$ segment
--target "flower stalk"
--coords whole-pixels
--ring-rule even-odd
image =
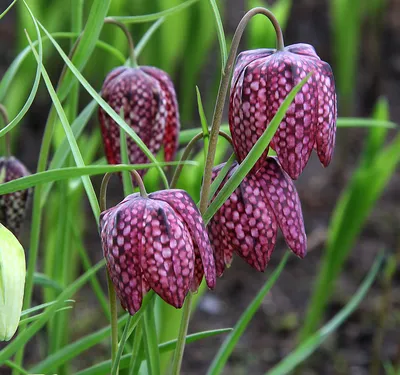
[[[7,132],[5,136],[5,156],[8,157],[11,155],[11,141],[10,132]],[[5,127],[9,123],[9,119],[7,111],[4,105],[0,104],[0,115],[3,120]]]
[[[119,27],[124,33],[127,39],[129,48],[130,64],[130,66],[134,68],[138,66],[134,50],[134,43],[131,35],[126,25],[110,17],[108,17],[104,19],[104,24],[111,24]]]
[[[262,14],[269,18],[275,29],[277,36],[277,49],[280,50],[284,48],[283,36],[278,22],[273,14],[267,9],[260,7],[256,7],[247,12],[241,20],[235,32],[226,64],[221,79],[215,106],[211,128],[209,139],[209,143],[203,178],[203,182],[201,188],[199,208],[201,214],[204,215],[208,206],[212,177],[212,173],[220,128],[226,96],[228,91],[229,84],[233,69],[235,60],[242,35],[248,23],[252,17],[258,14]],[[177,345],[175,352],[173,366],[173,375],[178,375],[180,371],[189,321],[190,315],[192,297],[189,293],[183,308],[182,318]]]

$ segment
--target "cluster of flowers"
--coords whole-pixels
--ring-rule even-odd
[[[168,303],[178,308],[182,306],[188,290],[196,291],[204,275],[209,288],[214,288],[216,279],[232,261],[235,252],[260,272],[265,270],[276,242],[277,230],[279,226],[290,249],[301,258],[306,255],[306,236],[300,201],[292,180],[299,177],[315,147],[322,165],[327,166],[331,159],[334,146],[336,121],[336,98],[334,80],[330,66],[321,60],[310,45],[296,44],[281,51],[266,49],[243,52],[238,56],[231,83],[229,121],[237,162],[232,166],[220,187],[227,181],[263,133],[289,92],[309,73],[314,72],[295,98],[272,140],[270,145],[278,157],[268,157],[268,148],[236,190],[216,213],[206,229],[195,203],[185,191],[173,189],[160,191],[144,196],[138,193],[126,197],[120,204],[105,211],[101,214],[100,227],[103,249],[110,275],[123,307],[133,315],[140,308],[143,296],[151,288]],[[176,152],[179,127],[179,114],[176,96],[171,80],[165,72],[150,67],[124,68],[114,69],[107,77],[101,94],[118,114],[123,109],[125,120],[141,138],[153,153],[157,153],[163,144],[166,160],[172,160]],[[118,163],[120,159],[119,129],[117,124],[100,108],[99,115],[108,163]],[[128,149],[131,163],[148,162],[147,157],[133,141],[129,139]],[[225,164],[213,168],[214,180]]]
[[[289,247],[299,257],[305,257],[307,243],[300,201],[294,183],[305,167],[314,148],[322,164],[327,167],[331,160],[335,141],[336,119],[336,97],[334,80],[330,66],[319,58],[311,45],[295,44],[280,50],[264,49],[242,52],[237,59],[231,83],[229,111],[229,124],[237,162],[232,165],[221,185],[220,190],[266,129],[283,101],[296,84],[312,72],[311,76],[295,97],[270,144],[240,185],[216,213],[206,228],[199,211],[186,191],[174,189],[159,191],[151,194],[137,193],[128,196],[116,206],[102,212],[100,220],[101,241],[109,273],[123,307],[132,315],[140,309],[144,294],[152,289],[168,303],[178,308],[182,306],[188,292],[197,290],[204,276],[209,288],[214,288],[217,276],[221,276],[227,266],[231,264],[233,253],[237,254],[258,271],[265,271],[275,245],[279,226]],[[163,145],[166,162],[173,160],[177,150],[180,124],[178,105],[173,84],[166,73],[156,68],[143,66],[134,68],[122,67],[116,68],[106,77],[102,90],[102,96],[117,113],[123,113],[125,120],[140,137],[152,153],[156,154]],[[17,235],[24,213],[29,190],[0,196],[0,221]],[[120,164],[120,133],[118,125],[100,107],[99,116],[106,156],[110,164]],[[0,159],[0,183],[27,175],[27,169],[13,157]],[[133,163],[146,163],[150,161],[133,140],[128,139],[129,160]],[[213,179],[217,177],[224,165],[213,168]],[[276,152],[276,157],[268,156],[269,147]]]

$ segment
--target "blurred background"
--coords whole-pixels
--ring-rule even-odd
[[[314,330],[340,310],[351,297],[370,268],[376,255],[383,249],[388,253],[388,262],[395,266],[380,278],[357,310],[299,370],[300,374],[383,374],[400,365],[400,274],[399,270],[400,174],[393,169],[370,203],[366,192],[367,208],[363,207],[363,195],[373,181],[373,173],[363,182],[365,190],[357,190],[357,201],[342,218],[341,229],[331,223],[339,203],[348,208],[342,199],[358,182],[355,177],[359,170],[373,164],[380,151],[393,146],[398,131],[347,127],[338,129],[337,145],[333,162],[329,168],[323,169],[314,154],[305,171],[296,184],[302,203],[309,243],[309,255],[302,261],[292,256],[282,274],[246,331],[230,359],[224,374],[264,373],[292,350],[298,341],[317,293],[322,287],[321,278],[337,252],[339,258],[336,269],[327,280],[326,303],[321,312],[321,321],[313,320]],[[265,6],[275,12],[284,30],[285,45],[299,42],[312,44],[321,58],[331,64],[336,78],[339,103],[339,117],[373,117],[400,123],[400,0],[283,0],[275,1],[247,0],[219,0],[219,5],[228,44],[244,12],[255,6]],[[183,129],[201,126],[197,108],[195,85],[199,86],[207,118],[210,123],[220,75],[220,55],[215,23],[209,1],[201,0],[164,19],[139,56],[139,64],[159,67],[171,75],[177,90]],[[199,303],[189,329],[195,331],[233,326],[267,278],[267,274],[277,266],[286,248],[281,236],[266,274],[257,273],[238,257],[220,280],[215,291],[205,293]],[[45,87],[41,85],[34,103],[18,128],[13,133],[14,153],[31,171],[35,170],[43,131],[51,103]],[[27,44],[24,27],[34,36],[33,26],[25,10],[20,3],[0,21],[0,80],[16,56]],[[44,0],[30,0],[30,4],[37,18],[52,32],[71,30],[71,9],[79,0],[56,1]],[[70,340],[99,327],[100,322],[106,323],[91,289],[82,291],[71,317],[74,327]],[[24,103],[31,89],[37,63],[29,55],[2,99],[13,119]],[[222,341],[223,336],[187,345],[183,368],[183,374],[204,374]],[[108,15],[138,15],[154,13],[182,4],[182,0],[113,0]],[[122,64],[114,56],[96,48],[83,71],[84,75],[98,92],[105,76],[112,68]],[[261,15],[250,22],[240,49],[274,47],[275,39],[272,26]],[[88,218],[81,218],[84,244],[93,262],[102,258],[100,243],[84,194],[80,199]],[[114,46],[127,57],[127,43],[119,29],[105,24],[100,39]],[[53,47],[48,42],[44,47],[45,64],[55,85],[63,65]],[[72,368],[81,368],[94,363],[108,352],[106,346],[98,346],[72,364]],[[200,168],[190,175],[183,174],[180,186],[188,190],[197,200],[201,174]],[[93,160],[103,157],[97,117],[94,113],[83,137],[96,138],[99,151],[92,155]],[[155,21],[129,24],[135,42],[139,40]],[[110,190],[110,204],[121,198],[122,191],[116,179]],[[82,89],[78,108],[83,108],[90,100]],[[42,244],[44,249],[57,241],[44,234]],[[44,233],[51,232],[50,213],[44,219]],[[71,44],[70,39],[57,39],[67,50]],[[28,244],[29,224],[27,219],[23,241]],[[11,1],[0,0],[0,10],[4,10]],[[223,161],[228,152],[223,147],[218,160]],[[33,345],[28,352],[33,358],[36,354]],[[91,1],[86,1],[85,12],[90,9]],[[369,145],[378,140],[374,152]],[[94,178],[98,187],[101,178]],[[151,173],[146,177],[151,185]],[[201,151],[195,158],[202,159]]]

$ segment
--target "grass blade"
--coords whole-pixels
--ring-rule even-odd
[[[376,259],[367,276],[356,293],[341,311],[323,327],[287,356],[277,365],[265,374],[268,375],[284,375],[295,369],[296,366],[302,362],[314,352],[328,336],[338,328],[349,316],[357,307],[364,298],[372,284],[376,278],[384,260],[382,253]]]
[[[232,331],[221,346],[210,367],[207,373],[209,375],[216,375],[221,373],[228,359],[252,318],[259,308],[265,297],[277,280],[285,266],[290,253],[287,251],[276,269],[265,284],[261,289],[242,315]]]
[[[220,48],[221,56],[221,66],[222,64],[221,71],[223,72],[226,64],[227,58],[227,50],[225,36],[223,28],[222,20],[215,0],[209,0],[211,6],[213,11],[217,28],[217,31]]]
[[[10,9],[11,11],[11,9],[16,2],[18,0],[14,0],[0,15],[0,20],[7,14]]]
[[[189,0],[179,5],[163,11],[151,14],[136,16],[112,16],[112,18],[119,21],[127,24],[136,23],[141,23],[146,22],[155,21],[163,17],[166,17],[178,12],[190,6],[200,0]]]

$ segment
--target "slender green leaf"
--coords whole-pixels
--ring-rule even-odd
[[[153,309],[148,308],[145,312],[143,317],[144,321],[144,335],[143,337],[145,345],[145,349],[147,360],[147,364],[149,375],[156,375],[160,374],[160,361],[158,345],[158,341],[154,317]]]
[[[146,22],[155,21],[163,17],[166,17],[178,12],[190,6],[200,0],[189,0],[175,7],[156,13],[144,15],[136,16],[112,16],[112,18],[121,22],[129,24],[132,23],[139,23]]]
[[[221,56],[221,66],[222,64],[221,71],[223,72],[226,64],[227,58],[227,50],[225,36],[221,17],[215,0],[209,0],[211,6],[213,11],[217,28],[218,40],[219,40]]]
[[[30,323],[39,319],[45,313],[40,313],[35,315],[34,315],[21,320],[20,319],[19,325],[24,325]],[[65,306],[67,307],[58,308],[60,309],[56,310],[56,313],[61,312],[66,310],[70,310],[74,307],[70,306]]]
[[[265,297],[277,280],[285,266],[290,253],[287,251],[276,269],[273,273],[241,316],[239,320],[236,324],[232,332],[228,336],[218,351],[207,373],[209,375],[216,375],[221,373],[228,359],[251,320],[259,308]]]
[[[280,363],[270,370],[266,372],[266,375],[282,375],[290,373],[299,364],[307,358],[325,341],[327,337],[340,327],[340,326],[350,315],[357,307],[364,298],[376,278],[384,260],[382,253],[376,259],[367,276],[358,290],[342,310],[323,327],[310,337],[306,341],[300,345],[291,353],[284,358]]]
[[[237,156],[233,153],[229,158],[228,160],[224,166],[218,174],[218,175],[212,183],[210,188],[210,192],[209,199],[210,201],[214,195],[223,181],[225,177],[228,173],[231,167],[235,161]]]
[[[111,360],[107,360],[77,373],[76,375],[105,375],[109,374],[111,367]],[[230,332],[232,331],[232,328],[223,328],[225,329],[220,329],[208,331],[187,335],[186,340],[186,344],[193,342],[218,335]],[[175,349],[177,340],[172,340],[167,342],[159,344],[158,348],[161,353],[174,350]],[[130,353],[122,356],[120,364],[120,369],[124,369],[128,368],[129,364],[132,354]]]
[[[42,287],[51,288],[58,292],[61,292],[63,288],[62,288],[60,284],[46,275],[45,274],[36,272],[33,278],[34,284]]]
[[[120,130],[120,141],[121,159],[122,163],[128,165],[129,163],[128,151],[127,146],[126,136],[124,131],[121,127]],[[132,193],[133,193],[134,189],[133,187],[131,175],[130,175],[129,171],[123,171],[122,174],[123,179],[124,195],[126,196]]]
[[[301,88],[308,80],[312,73],[309,73],[300,83],[295,86],[285,99],[267,128],[246,157],[222,188],[205,213],[203,218],[205,223],[207,224],[216,212],[239,185],[246,175],[250,171],[262,154],[270,142],[278,127],[284,117],[287,110]]]
[[[65,346],[58,351],[50,355],[41,362],[30,369],[31,373],[49,373],[58,367],[81,354],[109,337],[111,333],[111,328],[109,324],[108,326],[101,329],[74,342]],[[131,318],[131,327],[134,327],[141,318],[146,307],[151,301],[154,296],[154,293],[149,292],[143,300],[141,309]],[[121,326],[128,320],[128,314],[124,314],[124,316],[118,320],[118,325]],[[111,371],[109,366],[107,375]]]
[[[47,303],[41,304],[23,311],[21,313],[21,318],[34,312],[36,312],[57,303],[57,301],[53,301]],[[64,303],[74,303],[75,301],[76,300],[67,299],[69,300],[65,300]]]
[[[199,114],[202,128],[204,144],[203,148],[204,150],[204,156],[206,160],[208,147],[209,134],[209,130],[207,121],[203,106],[200,92],[198,86],[196,86],[197,101],[198,109]]]
[[[30,93],[27,100],[20,111],[10,123],[0,130],[0,137],[4,136],[8,132],[14,128],[22,119],[29,109],[36,95],[40,81],[41,72],[41,68],[43,56],[43,51],[40,34],[37,29],[38,35],[39,46],[38,59],[38,63],[35,77],[33,85]],[[28,7],[29,13],[30,11]]]
[[[97,165],[81,167],[71,167],[54,170],[49,170],[20,178],[6,183],[0,184],[0,194],[8,194],[8,193],[26,189],[43,183],[51,182],[91,175],[101,175],[107,173],[113,172],[130,171],[134,169],[140,170],[157,166],[154,164],[150,163],[148,164],[110,165]],[[182,163],[178,161],[176,162],[161,162],[156,165],[164,166],[174,166]],[[184,164],[193,165],[198,165],[198,163],[191,161],[185,161]]]
[[[137,58],[138,58],[141,53],[149,40],[156,30],[162,25],[165,20],[165,17],[161,17],[155,22],[153,24],[146,32],[141,39],[137,44],[135,47],[135,54]]]
[[[10,9],[11,11],[11,9],[16,2],[18,0],[13,0],[11,4],[0,14],[0,20],[7,14]]]
[[[77,47],[72,58],[72,63],[77,71],[81,71],[85,66],[91,55],[94,49],[104,23],[104,19],[107,15],[111,0],[92,1],[92,4],[87,21]],[[64,100],[68,94],[75,80],[75,74],[69,70],[67,70],[64,78],[57,91],[60,102]],[[49,38],[54,40],[52,37]]]

